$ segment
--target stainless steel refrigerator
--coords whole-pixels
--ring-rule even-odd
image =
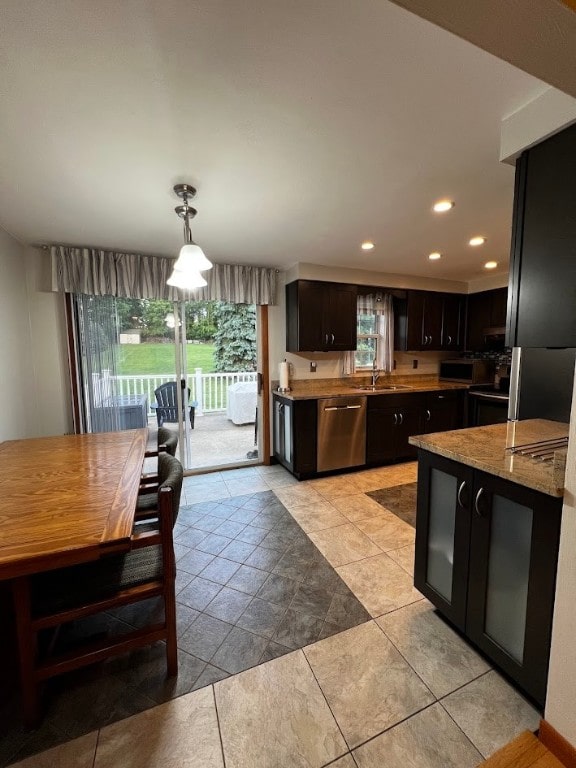
[[[570,418],[576,357],[576,348],[555,349],[549,348],[518,348],[513,348],[510,381],[510,395],[508,417],[511,420],[540,418],[569,423]]]

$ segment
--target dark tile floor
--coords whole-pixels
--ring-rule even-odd
[[[272,490],[218,501],[182,506],[174,532],[177,563],[177,600],[179,675],[175,680],[166,680],[164,647],[161,643],[54,680],[47,692],[47,713],[40,730],[28,734],[20,725],[17,702],[9,699],[0,709],[0,767],[31,754],[219,680],[369,620],[370,616],[276,497]],[[84,622],[72,632],[92,635],[103,632],[124,633],[162,611],[157,601],[147,601]]]
[[[368,492],[366,494],[375,500],[398,517],[415,528],[416,524],[417,492],[417,483],[409,483],[401,485]]]

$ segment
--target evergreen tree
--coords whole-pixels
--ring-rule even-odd
[[[255,305],[239,304],[231,304],[223,302],[215,302],[214,313],[214,319],[217,329],[214,338],[215,347],[214,354],[215,371],[220,372],[251,371],[256,370],[256,309]]]

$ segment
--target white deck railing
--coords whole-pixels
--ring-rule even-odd
[[[257,372],[203,373],[201,368],[196,368],[193,374],[188,376],[188,385],[191,391],[190,399],[197,403],[196,414],[210,412],[225,411],[227,406],[228,387],[238,382],[256,381]],[[115,383],[114,390],[117,395],[147,395],[148,401],[149,416],[155,414],[150,405],[155,399],[154,390],[164,383],[175,380],[175,374],[132,375],[102,376]],[[95,381],[92,386],[97,386]]]

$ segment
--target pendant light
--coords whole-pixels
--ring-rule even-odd
[[[195,197],[196,189],[188,184],[179,184],[173,187],[175,194],[183,200],[183,204],[176,207],[175,212],[184,222],[184,244],[174,265],[173,272],[166,284],[185,290],[191,290],[206,286],[207,282],[200,273],[212,268],[212,264],[207,258],[202,250],[192,239],[189,221],[198,212],[188,204],[188,199]]]

